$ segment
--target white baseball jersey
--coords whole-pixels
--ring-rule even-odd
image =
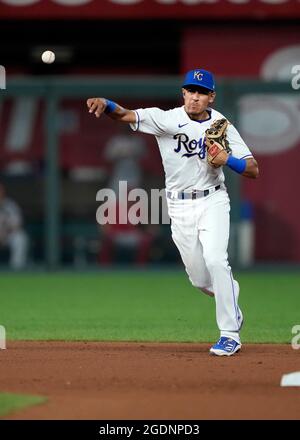
[[[190,191],[194,189],[203,190],[215,185],[221,184],[225,179],[222,167],[215,169],[208,164],[206,159],[205,132],[215,120],[225,117],[220,113],[213,109],[206,109],[210,116],[207,120],[201,121],[195,121],[190,119],[183,106],[166,111],[157,108],[135,109],[136,117],[136,123],[130,125],[133,130],[155,135],[159,147],[166,176],[166,189],[172,191]],[[239,159],[252,157],[251,152],[233,125],[230,124],[227,131],[227,138],[232,151],[232,155]]]

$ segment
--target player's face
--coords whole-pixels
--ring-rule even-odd
[[[215,92],[206,91],[200,88],[195,87],[191,87],[186,89],[182,89],[184,101],[184,106],[187,113],[192,117],[198,118],[200,119],[202,114],[205,112],[206,108],[210,106],[213,102],[215,97]]]

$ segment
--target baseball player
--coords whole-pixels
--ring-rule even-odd
[[[22,211],[15,201],[7,197],[5,187],[1,182],[0,184],[0,247],[9,248],[10,256],[9,264],[12,269],[16,270],[25,269],[27,262],[29,242],[28,237],[23,227]]]
[[[104,98],[91,98],[86,101],[89,111],[99,118],[103,112],[113,119],[130,124],[132,130],[155,135],[159,147],[166,176],[166,192],[173,239],[180,252],[187,273],[192,284],[203,292],[215,298],[217,324],[220,331],[220,339],[210,349],[210,353],[219,356],[231,356],[241,349],[240,331],[243,321],[243,316],[238,304],[239,284],[233,277],[227,253],[230,223],[229,215],[230,203],[224,180],[223,165],[228,167],[235,172],[250,178],[256,178],[258,174],[258,165],[249,149],[233,125],[228,124],[226,136],[230,149],[219,149],[219,142],[207,143],[207,132],[214,121],[225,120],[222,114],[211,107],[216,96],[214,79],[211,73],[202,69],[193,69],[186,74],[182,87],[184,105],[167,111],[157,108],[149,108],[134,110],[122,108],[119,104]]]

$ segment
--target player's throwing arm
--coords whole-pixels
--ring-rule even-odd
[[[94,113],[97,118],[98,118],[104,113],[109,116],[113,119],[118,120],[122,122],[129,123],[135,123],[136,119],[135,112],[131,110],[126,109],[114,102],[104,98],[89,98],[87,101],[87,106],[89,110],[89,113]]]

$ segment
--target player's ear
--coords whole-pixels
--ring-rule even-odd
[[[212,104],[214,102],[216,94],[215,92],[210,92],[208,96],[209,96],[209,104]]]
[[[182,89],[182,93],[183,99],[185,96],[186,91],[183,87]]]

